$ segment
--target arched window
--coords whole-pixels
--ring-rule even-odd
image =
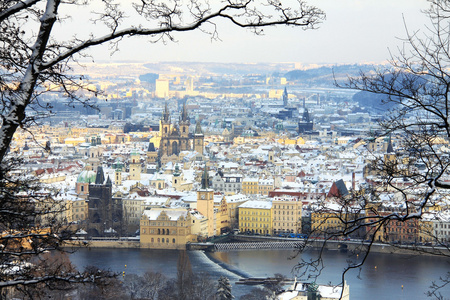
[[[174,243],[175,243],[175,238],[171,241]]]
[[[165,235],[165,229],[162,229],[162,235]]]
[[[82,184],[81,188],[81,192],[84,192],[84,186]]]
[[[162,237],[162,243],[166,242],[165,241],[164,237],[163,239]]]
[[[158,237],[157,242],[160,243],[160,238],[159,239]]]
[[[160,231],[160,229],[158,229],[158,235],[161,234]]]
[[[154,238],[151,238],[151,242],[154,243]]]
[[[172,154],[174,154],[178,155],[178,145],[176,141],[175,140],[172,144]]]

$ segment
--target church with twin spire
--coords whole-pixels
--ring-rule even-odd
[[[172,123],[168,107],[166,102],[165,107],[160,123],[160,134],[159,157],[161,158],[165,156],[170,157],[174,155],[177,156],[183,151],[195,151],[202,155],[204,150],[204,136],[200,125],[200,121],[197,121],[194,133],[189,133],[190,120],[187,113],[186,104],[184,103],[181,115],[178,123]]]

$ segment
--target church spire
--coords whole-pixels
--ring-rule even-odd
[[[283,106],[286,107],[287,107],[288,103],[288,96],[287,89],[285,86],[284,91],[282,96],[283,102]]]
[[[205,165],[203,176],[202,174],[201,185],[203,190],[205,190],[209,188],[209,175],[207,169],[207,168]]]
[[[167,123],[170,122],[170,116],[168,108],[167,102],[165,102],[165,107],[163,115],[163,121]]]
[[[102,166],[98,166],[97,171],[95,182],[95,184],[103,184],[105,180],[105,178]]]
[[[186,102],[184,102],[183,105],[182,113],[181,117],[181,121],[185,122],[188,121],[188,116],[186,106]]]
[[[196,123],[195,134],[196,135],[202,135],[203,133],[201,128],[200,119],[198,119]]]

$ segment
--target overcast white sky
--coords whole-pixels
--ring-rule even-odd
[[[103,48],[94,51],[95,61],[147,61],[151,62],[166,61],[225,62],[251,63],[258,62],[297,62],[305,64],[336,63],[359,63],[370,62],[379,63],[385,61],[389,56],[388,47],[393,53],[403,42],[397,38],[405,37],[404,19],[410,30],[424,29],[427,19],[420,11],[428,7],[428,2],[424,0],[308,0],[309,4],[317,6],[326,12],[327,18],[317,30],[305,31],[299,28],[278,27],[267,30],[265,36],[256,36],[245,30],[230,26],[220,27],[219,34],[222,41],[211,41],[208,36],[200,33],[183,33],[177,36],[179,43],[157,44],[146,43],[144,38],[129,40],[122,44],[119,52],[110,57],[107,50]]]

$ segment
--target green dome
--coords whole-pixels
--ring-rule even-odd
[[[124,165],[120,159],[118,157],[115,162],[112,164],[112,168],[116,170],[121,171],[123,170]]]
[[[79,175],[77,179],[77,183],[95,183],[96,178],[96,174],[94,171],[90,170],[89,171],[85,170],[79,174]]]
[[[138,149],[133,149],[130,154],[130,156],[140,156],[140,153]]]

